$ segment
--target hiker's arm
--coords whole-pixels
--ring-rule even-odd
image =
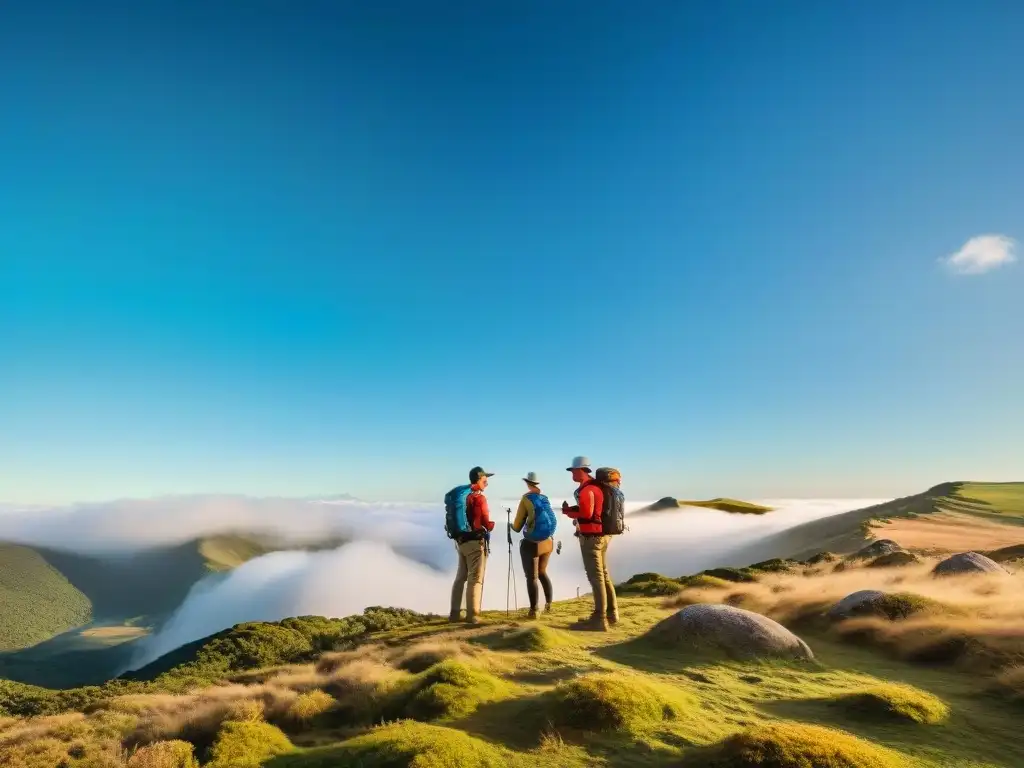
[[[579,512],[577,516],[579,520],[591,520],[595,518],[596,504],[595,492],[593,486],[588,486],[581,492],[580,497]]]
[[[530,516],[528,507],[532,507],[532,503],[524,496],[520,501],[517,511],[515,519],[512,525],[512,529],[516,532],[520,532]]]
[[[494,523],[490,518],[488,505],[486,497],[481,494],[478,499],[479,509],[479,514],[480,526],[488,531],[492,531],[494,527]]]

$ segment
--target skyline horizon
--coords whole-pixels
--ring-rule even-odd
[[[554,491],[569,486],[561,471],[578,452],[622,469],[627,496],[820,498],[895,497],[957,477],[1016,478],[1024,458],[1024,381],[1024,264],[1024,178],[1007,170],[1024,166],[1024,5],[878,3],[751,5],[732,0],[628,6],[620,3],[374,4],[231,4],[52,0],[0,6],[1,144],[7,150],[0,201],[0,499],[62,503],[187,492],[306,496],[339,488],[365,499],[435,499],[478,463],[505,475],[538,470]]]

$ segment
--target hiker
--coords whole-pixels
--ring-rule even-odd
[[[610,536],[622,532],[623,500],[619,486],[622,474],[612,468],[601,468],[601,477],[594,479],[589,459],[578,455],[567,469],[578,486],[574,494],[577,504],[572,507],[563,501],[562,512],[577,522],[581,550],[585,571],[592,590],[594,609],[590,617],[579,621],[570,628],[591,631],[607,631],[609,624],[618,623],[617,599],[613,580],[607,568],[606,560]]]
[[[495,523],[490,519],[487,501],[484,491],[492,474],[478,466],[469,471],[470,484],[457,487],[445,495],[446,517],[446,530],[455,543],[458,556],[458,567],[452,589],[449,622],[460,621],[464,593],[466,598],[466,622],[472,624],[480,623],[481,601],[487,557],[489,553],[489,539]]]
[[[552,585],[547,573],[547,565],[554,548],[553,536],[557,525],[557,520],[551,508],[549,500],[541,491],[537,472],[529,472],[523,480],[527,487],[527,493],[522,496],[511,529],[517,533],[522,531],[524,536],[520,544],[520,554],[530,603],[529,618],[534,620],[538,614],[538,579],[543,590],[545,599],[544,613],[550,612],[553,599]]]

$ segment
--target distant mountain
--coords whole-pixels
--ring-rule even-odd
[[[678,500],[673,497],[664,497],[657,502],[633,512],[632,515],[640,515],[649,513],[676,510],[687,507],[696,507],[714,509],[725,512],[737,514],[751,514],[760,515],[770,512],[774,508],[748,502],[727,498],[717,498],[704,501]]]
[[[760,543],[734,554],[735,564],[741,564],[776,558],[802,558],[824,551],[843,553],[853,552],[865,545],[870,538],[869,527],[871,521],[943,513],[959,513],[1011,524],[1024,525],[1024,482],[991,483],[958,481],[942,483],[920,493],[845,513],[805,523],[765,538]]]
[[[196,539],[178,545],[153,548],[129,554],[109,555],[83,554],[47,548],[0,544],[0,650],[24,648],[93,622],[120,623],[130,620],[143,624],[157,624],[180,606],[193,586],[206,576],[227,571],[264,554],[285,549],[325,549],[340,546],[345,540],[335,537],[300,545],[276,541],[271,536],[252,534],[224,534]]]

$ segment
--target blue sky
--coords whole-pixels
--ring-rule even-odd
[[[567,463],[577,452],[622,468],[630,496],[886,496],[954,478],[1018,479],[1024,462],[1024,275],[1012,242],[1024,236],[1024,7],[1004,2],[503,2],[70,2],[6,3],[0,15],[0,500],[44,503],[196,491],[297,495],[348,492],[370,499],[437,500],[477,462],[494,469],[497,492],[517,492],[522,472],[539,471],[553,494],[568,490]],[[943,263],[973,238],[987,235],[974,255]]]

